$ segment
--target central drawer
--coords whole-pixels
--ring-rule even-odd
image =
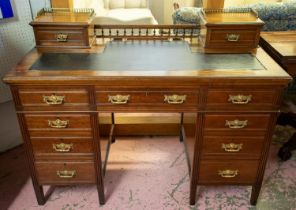
[[[24,116],[29,133],[31,137],[92,137],[91,120],[89,114],[62,114],[58,113],[56,114],[24,114]]]
[[[35,166],[38,180],[39,184],[53,184],[57,185],[58,184],[62,185],[66,184],[89,183],[94,183],[96,182],[95,178],[96,174],[94,166],[94,162],[90,161],[82,162],[64,162],[60,161],[52,162],[43,162],[39,161],[35,162]]]
[[[186,108],[197,109],[198,103],[198,93],[193,91],[177,91],[179,90],[173,91],[134,91],[96,91],[96,97],[97,105],[99,110],[103,110],[122,109],[126,109],[127,107],[131,107],[139,109],[146,107],[144,106],[153,107],[162,107],[168,109],[174,109],[172,110],[178,109],[183,110]]]

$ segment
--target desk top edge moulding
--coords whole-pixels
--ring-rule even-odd
[[[260,192],[272,134],[281,103],[283,90],[292,79],[261,47],[247,53],[222,53],[217,49],[217,54],[206,54],[202,52],[203,46],[193,46],[198,49],[195,53],[189,43],[184,40],[141,40],[113,41],[98,45],[84,42],[80,45],[73,41],[75,36],[66,36],[72,45],[68,45],[63,41],[52,41],[58,31],[61,35],[71,28],[77,29],[74,34],[82,34],[86,31],[74,25],[45,26],[36,24],[35,30],[37,48],[30,51],[16,67],[6,74],[3,80],[10,85],[21,130],[36,197],[39,205],[43,205],[46,201],[42,185],[51,185],[96,184],[100,203],[105,204],[104,179],[111,142],[115,141],[115,125],[113,114],[107,140],[102,137],[100,115],[105,113],[182,113],[178,132],[186,153],[188,161],[190,178],[189,203],[194,206],[196,199],[196,190],[199,185],[252,185],[251,204],[255,205]],[[47,37],[51,37],[47,41],[43,40]],[[114,63],[114,57],[119,58]]]

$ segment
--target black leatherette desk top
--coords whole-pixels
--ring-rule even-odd
[[[222,68],[225,69],[230,69],[265,70],[264,66],[258,61],[256,57],[251,54],[205,54],[192,52],[187,42],[179,41],[168,42],[160,41],[136,41],[118,42],[114,41],[107,44],[103,53],[43,53],[41,57],[31,66],[30,70],[92,70],[117,71],[121,70],[138,71],[163,70],[167,71],[180,70],[196,70],[213,69],[218,70]]]

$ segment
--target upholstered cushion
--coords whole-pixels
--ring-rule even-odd
[[[99,24],[146,24],[150,25],[153,24],[157,24],[157,22],[149,9],[141,8],[139,9],[133,8],[131,9],[116,9],[110,10],[105,14],[103,16],[99,15],[95,18],[94,23]]]
[[[176,25],[176,22],[182,23],[193,24],[199,24],[200,20],[200,18],[201,8],[193,7],[183,7],[177,10],[173,13],[173,21]]]
[[[141,8],[141,1],[137,0],[125,0],[125,8]]]
[[[109,9],[112,9],[125,8],[125,0],[109,0]]]
[[[147,8],[148,6],[147,0],[103,0],[104,1],[104,8],[107,9],[111,9],[128,8]],[[98,1],[102,1],[102,0],[98,0]]]

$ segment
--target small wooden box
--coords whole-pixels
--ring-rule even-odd
[[[94,28],[92,22],[94,15],[94,9],[42,9],[38,14],[36,18],[29,24],[34,27],[34,31],[36,42],[36,47],[41,48],[47,47],[70,48],[90,48],[95,38],[94,33]]]
[[[249,52],[257,47],[259,42],[261,29],[264,24],[264,22],[259,19],[257,13],[251,9],[208,9],[203,11],[201,17],[201,24],[200,41],[203,47],[204,47],[204,51],[209,53],[213,52],[217,53],[240,53]]]

